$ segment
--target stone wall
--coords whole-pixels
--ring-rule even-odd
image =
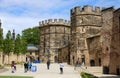
[[[101,41],[100,36],[99,34],[98,36],[94,36],[87,39],[87,43],[89,52],[89,55],[90,59],[89,57],[90,62],[90,66],[101,66],[102,64],[102,59],[101,61],[102,55],[101,43],[100,39]]]
[[[114,11],[113,7],[112,7],[102,10],[102,18],[103,20],[101,32],[102,44],[102,45],[103,59],[102,57],[103,61],[103,66],[109,66],[110,61],[110,57],[111,47],[110,49],[111,45],[111,39],[112,35],[110,34],[112,34],[113,20],[113,11]]]
[[[8,57],[8,55],[4,55],[4,60],[3,58],[1,59],[5,61],[4,62],[3,64],[11,64],[12,61],[15,61],[15,63],[25,62],[26,57],[24,56],[26,55],[22,55],[22,54],[18,56],[14,54],[11,53]]]
[[[58,62],[62,62],[60,61],[64,62],[68,62],[69,56],[68,52],[69,54],[68,50],[69,51],[68,49],[70,48],[67,46],[59,48],[58,53],[59,51],[58,56]]]
[[[68,45],[70,33],[70,22],[62,19],[57,20],[57,19],[52,20],[52,19],[47,20],[49,21],[42,21],[42,23],[40,23],[40,48],[41,48],[40,52],[41,56],[40,56],[43,62],[44,62],[48,59],[49,59],[53,62],[55,62],[55,61],[58,57],[58,49],[64,46]]]
[[[114,14],[113,19],[113,24],[112,33],[111,46],[110,60],[110,72],[108,73],[115,74],[119,74],[120,76],[120,61],[119,63],[120,59],[120,8],[116,10],[115,10],[113,14]],[[119,73],[118,71],[119,69]]]

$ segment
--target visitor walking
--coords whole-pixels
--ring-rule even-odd
[[[26,73],[28,70],[28,63],[26,61],[24,64],[24,72]]]
[[[76,70],[76,68],[78,65],[78,61],[76,61],[76,63],[74,65],[74,70]]]
[[[50,60],[48,60],[47,63],[47,68],[49,71],[50,64]]]
[[[16,69],[15,62],[13,60],[11,64],[11,69],[12,71],[10,72],[14,73]]]
[[[64,65],[61,61],[60,66],[60,74],[63,74],[63,69]]]
[[[30,60],[28,64],[28,68],[31,72],[32,63]]]

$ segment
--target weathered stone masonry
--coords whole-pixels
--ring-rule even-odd
[[[70,30],[70,22],[66,20],[60,19],[59,20],[55,19],[54,20],[51,19],[43,21],[40,23],[40,49],[41,47],[40,54],[42,55],[40,55],[42,58],[41,57],[42,61],[47,61],[45,60],[49,59],[53,62],[57,62],[58,60],[58,49],[62,47],[67,45],[69,40]]]
[[[73,42],[73,45],[74,47],[70,49],[74,49],[71,52],[71,64],[74,64],[76,60],[77,61],[79,59],[81,59],[79,60],[85,63],[85,65],[90,65],[90,61],[89,52],[87,44],[87,38],[98,35],[100,33],[101,25],[102,27],[101,20],[102,22],[101,12],[99,7],[95,7],[95,11],[92,6],[84,6],[83,8],[77,7],[76,7],[72,9],[71,10],[71,22],[72,40],[75,40],[71,42]],[[84,58],[82,57],[83,55],[84,57]]]
[[[42,21],[40,24],[40,48],[41,48],[40,52],[40,56],[42,60],[42,61],[46,61],[48,59],[52,60],[52,62],[57,62],[59,58],[59,60],[64,60],[66,63],[66,60],[69,64],[74,65],[76,61],[81,61],[82,64],[83,62],[85,66],[103,66],[103,73],[120,74],[120,50],[120,9],[115,10],[113,7],[106,8],[102,9],[102,10],[98,7],[93,8],[92,6],[84,6],[82,9],[80,6],[74,7],[76,8],[71,9],[70,16],[71,24],[68,24],[70,23],[66,21],[61,19],[59,20],[54,20],[48,19],[50,20]]]

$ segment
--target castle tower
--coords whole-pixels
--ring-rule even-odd
[[[15,40],[15,30],[13,28],[12,39]]]
[[[49,20],[42,21],[39,23],[40,27],[40,50],[41,48],[40,53],[40,57],[43,62],[44,62],[48,59],[49,59],[53,62],[57,62],[58,58],[58,49],[64,46],[69,45],[67,44],[69,40],[67,39],[69,39],[70,29],[70,22],[66,20],[60,19],[53,19],[55,20],[51,19],[47,19]]]
[[[3,29],[1,27],[2,26],[1,19],[0,18],[0,30],[2,33],[3,36]]]
[[[1,18],[0,21],[0,29],[1,27],[2,22],[1,24]]]
[[[100,21],[102,20],[100,8],[99,7],[95,7],[95,8],[94,10],[92,6],[85,6],[82,8],[79,7],[81,6],[78,6],[72,9],[71,10],[71,31],[72,29],[71,37],[72,41],[70,41],[74,44],[71,47],[71,64],[74,64],[77,60],[81,60],[80,61],[85,63],[85,65],[90,65],[90,60],[93,58],[89,56],[89,53],[87,43],[87,38],[98,35],[100,33],[101,25],[102,22]]]

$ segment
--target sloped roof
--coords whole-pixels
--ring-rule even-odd
[[[28,44],[27,50],[32,50],[30,51],[34,50],[34,51],[39,49],[35,46],[33,45],[35,44]]]

